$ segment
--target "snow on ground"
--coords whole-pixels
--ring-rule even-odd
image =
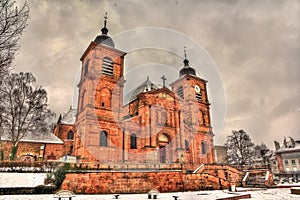
[[[3,172],[5,173],[0,173],[0,188],[9,187],[33,187],[44,184],[44,180],[46,177],[46,173],[7,173]]]
[[[255,189],[255,191],[246,191],[243,187],[242,192],[230,193],[225,190],[207,191],[189,192],[167,193],[161,193],[158,195],[158,199],[165,200],[170,200],[175,199],[171,196],[179,196],[178,200],[210,200],[227,197],[234,196],[238,194],[251,194],[251,199],[260,200],[293,200],[300,199],[300,195],[295,195],[291,193],[289,188],[265,189]],[[21,200],[19,199],[26,200],[55,200],[53,195],[0,195],[0,200]],[[114,195],[77,195],[71,199],[73,200],[109,200],[114,199]],[[119,198],[121,200],[144,200],[148,199],[147,194],[121,194]]]

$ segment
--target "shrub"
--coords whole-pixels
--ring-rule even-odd
[[[51,194],[55,192],[56,188],[55,186],[50,186],[38,185],[40,186],[36,186],[34,189],[33,193],[36,194]]]
[[[67,172],[70,168],[70,164],[69,163],[65,163],[62,167],[60,167],[55,171],[53,175],[54,175],[54,182],[57,188],[59,188],[63,182],[65,178]]]

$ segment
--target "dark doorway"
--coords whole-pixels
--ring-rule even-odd
[[[166,163],[166,150],[165,146],[160,146],[159,149],[160,159],[160,163]]]

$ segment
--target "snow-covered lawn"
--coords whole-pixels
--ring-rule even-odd
[[[46,173],[7,173],[3,172],[5,173],[0,173],[0,188],[9,187],[33,187],[44,184],[44,180],[46,177]]]

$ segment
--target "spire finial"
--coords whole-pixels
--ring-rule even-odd
[[[184,64],[184,66],[189,66],[189,60],[187,58],[187,52],[186,54],[187,50],[186,52],[186,47],[184,47],[184,56],[185,58],[183,62]]]
[[[109,13],[105,12],[104,21],[104,28],[106,28],[107,20],[108,19],[107,14]]]
[[[163,75],[161,78],[163,82],[163,87],[165,87],[165,81],[167,80],[165,76]]]
[[[108,12],[105,12],[104,21],[104,26],[101,30],[102,34],[107,35],[108,31],[107,26],[106,28],[107,22],[107,18],[108,20],[107,13]]]

